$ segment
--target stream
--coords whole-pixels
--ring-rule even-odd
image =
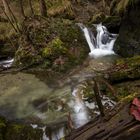
[[[79,24],[82,31],[89,46],[90,52],[87,66],[78,71],[74,73],[70,76],[64,79],[59,81],[62,86],[58,86],[56,89],[52,84],[52,86],[48,85],[44,82],[46,77],[45,76],[43,81],[40,77],[33,74],[26,73],[20,72],[13,74],[10,73],[6,74],[0,74],[0,115],[5,116],[11,120],[23,121],[30,124],[33,128],[38,127],[44,131],[43,140],[49,140],[49,136],[46,136],[45,131],[46,127],[44,126],[47,125],[51,127],[52,132],[51,136],[52,140],[58,140],[62,138],[69,133],[71,129],[76,129],[82,126],[100,114],[98,107],[95,100],[87,100],[84,96],[84,89],[86,89],[86,81],[91,78],[97,75],[102,71],[107,70],[113,63],[117,57],[113,50],[113,46],[116,39],[117,35],[109,33],[106,28],[101,24],[95,25],[97,31],[97,35],[95,36],[90,29],[86,28],[83,24]],[[113,108],[116,103],[112,100],[106,95],[102,95],[102,101],[103,105],[107,108]],[[12,65],[13,59],[8,59],[10,60],[1,61],[0,66],[6,67],[10,67]],[[89,94],[94,94],[91,90]],[[69,123],[70,128],[66,125]]]

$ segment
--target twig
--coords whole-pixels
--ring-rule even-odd
[[[5,15],[12,26],[17,33],[18,33],[18,31],[12,22],[9,17],[6,13],[4,9],[1,7],[2,10]]]
[[[93,88],[95,95],[96,101],[99,108],[100,113],[102,117],[105,116],[104,112],[104,108],[102,103],[101,100],[99,88],[99,86],[96,80],[94,80],[94,88]]]

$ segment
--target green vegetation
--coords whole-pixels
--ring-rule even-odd
[[[114,82],[117,81],[115,82],[123,81],[127,79],[136,79],[140,78],[140,56],[135,56],[131,58],[122,59],[118,60],[115,66],[109,71],[110,81]]]
[[[30,126],[28,126],[20,124],[9,124],[7,129],[6,132],[5,136],[5,140],[9,140],[9,138],[12,140],[26,140],[24,139],[29,140],[38,140],[43,137],[41,136],[43,135],[41,130],[37,129],[34,129]]]
[[[116,0],[113,0],[111,4],[111,7],[110,8],[112,13],[110,14],[116,14],[114,13],[118,14],[122,14],[126,11],[128,7],[134,5],[135,2],[136,4],[137,0],[118,0],[120,1]]]
[[[56,18],[46,19],[36,16],[36,17],[28,19],[23,23],[22,30],[23,30],[22,35],[19,40],[20,46],[16,52],[15,59],[15,65],[16,67],[20,67],[29,66],[35,64],[40,64],[40,67],[45,68],[52,68],[52,69],[60,71],[60,69],[64,69],[62,70],[65,71],[70,68],[77,64],[80,64],[85,57],[87,56],[88,50],[87,44],[78,26],[73,22],[67,19]]]

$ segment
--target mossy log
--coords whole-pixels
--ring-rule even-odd
[[[140,139],[140,133],[139,135],[140,127],[140,122],[136,121],[132,115],[131,116],[129,112],[130,108],[130,100],[125,101],[123,100],[113,109],[107,113],[106,112],[105,117],[99,118],[97,118],[91,122],[82,127],[78,129],[73,131],[70,135],[66,137],[66,140],[106,140],[122,140],[126,139],[129,140],[133,140]],[[131,97],[131,101],[134,97],[134,95],[132,99]]]

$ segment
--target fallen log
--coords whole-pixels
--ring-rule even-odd
[[[125,104],[125,105],[122,103],[114,109],[110,111],[109,115],[105,115],[105,117],[99,118],[91,122],[80,128],[76,130],[73,130],[71,134],[65,138],[67,139],[65,140],[139,140],[140,138],[140,132],[139,134],[140,128],[140,122],[135,120],[133,116],[130,113],[130,103]]]

